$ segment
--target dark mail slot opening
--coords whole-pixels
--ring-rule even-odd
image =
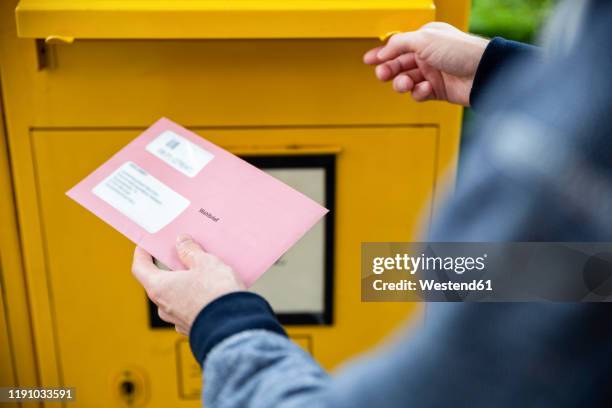
[[[306,155],[242,156],[245,160],[308,196],[330,210],[327,216],[311,230],[270,268],[251,289],[265,297],[271,305],[283,325],[331,325],[333,321],[334,242],[335,189],[336,156],[332,154]],[[151,328],[163,328],[174,327],[159,318],[156,306],[149,300],[150,322]]]

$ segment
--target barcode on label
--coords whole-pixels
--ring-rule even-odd
[[[177,170],[189,177],[195,177],[199,171],[213,159],[214,155],[195,143],[172,131],[166,130],[159,135],[146,146],[146,150]]]

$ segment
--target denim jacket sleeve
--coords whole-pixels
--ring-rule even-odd
[[[203,399],[205,407],[250,407],[321,406],[323,399],[321,394],[327,387],[330,381],[328,374],[314,361],[312,357],[289,339],[265,299],[253,293],[245,292],[237,292],[218,298],[201,311],[194,322],[190,334],[190,344],[195,357],[204,368],[204,378]]]

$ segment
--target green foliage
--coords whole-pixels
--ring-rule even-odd
[[[470,31],[474,33],[489,37],[498,36],[524,42],[531,42],[541,25],[544,19],[548,16],[549,12],[555,4],[557,0],[472,0],[472,9],[470,21]]]

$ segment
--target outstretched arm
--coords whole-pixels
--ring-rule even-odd
[[[187,239],[179,244],[179,255],[190,268],[180,271],[161,271],[152,264],[150,256],[137,248],[133,272],[159,307],[163,319],[178,325],[176,330],[190,333],[190,343],[195,356],[204,369],[203,405],[208,408],[289,408],[346,408],[375,407],[396,408],[410,406],[446,407],[451,406],[487,407],[527,406],[545,400],[548,406],[564,407],[584,405],[601,396],[593,391],[607,388],[602,385],[609,377],[607,361],[612,352],[610,316],[607,309],[584,305],[514,304],[434,304],[429,306],[428,324],[381,353],[357,362],[332,378],[304,351],[288,339],[266,301],[257,295],[243,291],[230,275],[231,270]],[[469,224],[454,235],[458,238],[467,231],[475,232]],[[586,337],[591,342],[587,348],[580,348]],[[597,378],[592,377],[594,372],[602,372]],[[200,311],[196,310],[203,302],[205,307]]]
[[[518,58],[536,53],[537,48],[524,44],[497,38],[489,40],[470,34],[465,33],[446,23],[435,22],[427,24],[418,30],[394,35],[386,44],[368,51],[364,56],[364,63],[375,66],[376,76],[382,81],[392,81],[394,91],[401,93],[410,93],[415,101],[421,102],[428,100],[441,100],[465,106],[477,105],[480,96],[485,88],[502,68]]]

